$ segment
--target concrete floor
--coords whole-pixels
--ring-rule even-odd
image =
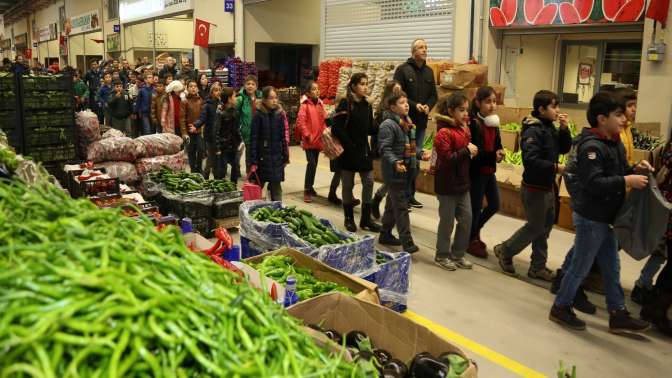
[[[641,336],[628,337],[613,335],[608,332],[608,319],[603,296],[590,293],[591,299],[599,308],[596,316],[578,314],[588,325],[587,331],[581,332],[566,330],[548,320],[548,313],[554,297],[548,290],[549,285],[526,278],[530,250],[525,251],[514,260],[520,277],[514,279],[501,273],[493,256],[486,260],[471,258],[475,265],[473,271],[448,272],[433,264],[438,209],[438,203],[432,195],[418,194],[417,199],[426,206],[411,212],[412,233],[421,250],[413,259],[409,310],[447,329],[446,335],[478,363],[480,377],[555,376],[561,360],[567,365],[577,365],[577,377],[657,377],[669,374],[672,351],[672,339],[652,330]],[[317,215],[332,220],[337,226],[342,227],[342,210],[328,205],[326,197],[331,176],[327,159],[321,154],[315,188],[321,197],[309,205],[301,201],[306,160],[301,148],[293,147],[290,154],[292,163],[287,167],[283,200],[288,204],[308,208]],[[482,237],[490,247],[509,237],[523,223],[516,219],[497,215],[486,225]],[[560,266],[566,252],[573,242],[573,234],[557,229],[552,232],[549,244],[549,268],[554,269]],[[629,292],[643,263],[622,254],[621,266],[623,287]],[[639,306],[631,303],[628,308],[635,314],[639,314]],[[361,186],[357,186],[355,193],[359,199]]]

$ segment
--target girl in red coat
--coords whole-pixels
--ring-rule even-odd
[[[463,93],[457,92],[448,97],[441,100],[437,105],[439,113],[436,117],[438,131],[435,138],[431,169],[435,176],[435,190],[439,203],[439,222],[437,234],[436,254],[435,259],[436,264],[447,270],[466,269],[472,269],[472,264],[464,258],[469,241],[472,221],[470,194],[470,161],[478,154],[478,149],[471,141],[471,136],[469,128],[469,101]],[[458,225],[451,245],[451,238],[456,220]]]
[[[301,141],[301,145],[305,152],[308,163],[306,169],[304,185],[304,202],[308,203],[312,203],[312,196],[316,196],[317,194],[313,187],[318,163],[319,154],[322,149],[321,136],[326,127],[325,120],[327,116],[322,102],[319,98],[319,88],[313,80],[309,81],[304,89],[300,107],[297,118],[295,132],[296,139]]]

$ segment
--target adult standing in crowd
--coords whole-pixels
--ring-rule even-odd
[[[98,116],[99,122],[102,123],[104,119],[103,120],[103,116],[102,109],[98,105],[96,100],[96,96],[100,87],[103,72],[99,65],[98,61],[92,60],[90,63],[90,67],[91,67],[84,77],[84,80],[87,85],[89,89],[89,104],[91,105],[92,109]]]
[[[122,61],[120,71],[120,78],[125,87],[128,84],[130,80],[130,75],[132,71],[132,70],[129,63],[127,59],[122,59]]]
[[[363,73],[354,73],[348,83],[346,98],[342,99],[338,104],[334,118],[333,134],[341,143],[344,150],[342,154],[338,159],[338,165],[341,170],[342,190],[342,199],[345,218],[344,227],[351,232],[356,232],[357,228],[354,219],[354,202],[353,191],[355,174],[359,173],[362,183],[362,210],[360,224],[360,228],[373,232],[380,232],[381,228],[371,219],[371,213],[373,190],[373,171],[372,156],[368,138],[376,132],[373,122],[373,113],[371,104],[367,101],[366,96],[368,92],[368,77]]]
[[[415,39],[411,45],[411,50],[412,56],[403,64],[398,67],[394,75],[394,79],[401,84],[403,91],[407,94],[410,107],[410,117],[412,121],[416,126],[417,153],[421,155],[428,122],[428,117],[431,110],[437,102],[437,96],[436,85],[433,71],[426,64],[428,49],[427,42],[423,39]],[[419,169],[419,164],[415,170],[414,175],[409,182],[408,194],[409,198],[409,206],[417,208],[421,208],[422,204],[415,199],[415,183]]]
[[[189,58],[183,57],[181,61],[181,67],[177,77],[181,80],[183,80],[186,82],[191,81],[198,82],[198,71],[192,67],[191,63]]]
[[[162,78],[166,78],[170,75],[174,80],[178,78],[177,75],[177,71],[175,65],[175,59],[170,56],[166,58],[166,62],[161,70],[160,69],[159,76]]]

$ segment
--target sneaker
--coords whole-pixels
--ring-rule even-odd
[[[304,191],[303,201],[306,203],[312,203],[312,196],[310,192],[311,191]]]
[[[402,245],[401,241],[397,238],[391,233],[385,232],[380,232],[378,240],[379,244],[389,246],[400,246]]]
[[[635,285],[632,291],[631,296],[632,301],[642,306],[650,302],[654,296],[655,292],[653,288],[648,288],[642,287],[636,284]]]
[[[453,271],[457,270],[457,267],[454,261],[448,258],[435,258],[435,264],[436,264],[442,268],[449,271]]]
[[[474,240],[472,241],[471,241],[467,249],[467,253],[475,257],[482,258],[487,258],[488,254],[488,253],[486,249],[482,247],[482,243],[478,240]]]
[[[409,206],[415,208],[423,208],[423,204],[419,202],[413,197],[411,197],[411,199],[409,201]]]
[[[504,274],[515,276],[516,274],[514,266],[511,258],[507,258],[503,256],[502,249],[503,248],[502,243],[494,247],[494,252],[498,260],[501,269],[503,270]]]
[[[648,330],[650,327],[650,322],[632,318],[627,310],[624,308],[619,310],[610,311],[609,330],[612,333],[618,334],[632,332],[640,332]]]
[[[576,330],[585,330],[586,326],[586,323],[578,318],[570,306],[558,306],[554,304],[550,312],[549,316],[549,320],[556,322],[562,326]]]
[[[457,268],[464,269],[472,269],[474,265],[463,257],[460,258],[456,259],[452,259],[452,261]]]
[[[536,279],[537,279],[549,282],[553,282],[555,278],[555,273],[550,270],[546,268],[542,268],[542,269],[534,271],[533,270],[529,270],[527,275],[531,278]]]
[[[413,243],[409,244],[411,245],[406,245],[402,247],[403,251],[404,251],[408,253],[413,254],[419,251],[419,247]]]
[[[595,314],[597,310],[596,306],[592,303],[588,299],[587,295],[582,287],[579,287],[575,296],[573,306],[575,309],[583,313],[590,314]]]

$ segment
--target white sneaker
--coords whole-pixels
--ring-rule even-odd
[[[436,264],[442,268],[447,270],[450,271],[454,271],[458,268],[457,267],[454,262],[454,261],[448,258],[436,258],[435,260],[435,264]]]
[[[460,258],[452,260],[453,264],[458,268],[463,269],[472,269],[473,265],[472,263],[463,257]]]

